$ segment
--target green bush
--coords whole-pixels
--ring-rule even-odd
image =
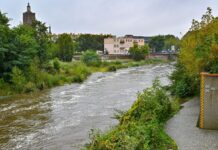
[[[94,66],[99,67],[101,64],[101,60],[97,53],[92,50],[86,50],[88,51],[84,52],[81,58],[81,61],[87,65],[90,66]]]
[[[117,70],[116,66],[112,65],[113,66],[109,66],[107,70],[112,72]]]
[[[155,81],[152,87],[139,94],[138,98],[131,108],[120,117],[118,117],[120,122],[119,125],[115,126],[110,130],[105,133],[97,132],[93,132],[90,134],[91,142],[85,146],[87,150],[169,150],[167,149],[177,150],[177,147],[175,143],[164,131],[163,125],[179,108],[179,104],[177,100],[170,99],[166,93],[163,87],[161,87],[159,83]]]
[[[170,77],[172,82],[172,84],[170,88],[171,89],[171,93],[181,98],[183,98],[195,95],[196,94],[198,94],[199,90],[200,81],[198,76],[189,76],[186,72],[186,71],[182,65],[178,63],[177,65],[176,63],[176,69]]]
[[[56,71],[59,71],[60,69],[60,63],[58,59],[59,58],[55,58],[53,62],[53,66]]]
[[[11,76],[11,80],[14,90],[20,92],[24,91],[24,87],[26,83],[26,79],[22,71],[17,67],[14,67],[13,66],[12,71],[10,75]]]
[[[149,49],[148,45],[145,45],[141,47],[137,46],[139,45],[134,45],[134,46],[130,48],[129,52],[131,56],[134,60],[139,61],[145,59],[145,55],[146,57],[149,53]]]
[[[28,82],[24,87],[24,92],[29,93],[30,92],[34,92],[36,89],[36,87],[34,83],[30,82]]]

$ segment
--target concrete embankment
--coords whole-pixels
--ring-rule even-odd
[[[170,136],[173,140],[174,139],[177,144],[179,148],[179,150],[218,150],[218,130],[207,130],[199,129],[196,125],[198,120],[199,112],[199,98],[193,98],[192,100],[183,104],[184,108],[180,110],[180,112],[167,122],[166,127],[166,131]],[[218,119],[218,116],[217,118],[214,119]]]

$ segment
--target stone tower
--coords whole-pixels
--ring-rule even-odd
[[[35,15],[35,13],[31,12],[31,8],[29,2],[27,6],[27,11],[23,13],[23,24],[29,25],[33,25],[31,24],[36,20]]]

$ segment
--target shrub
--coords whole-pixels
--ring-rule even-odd
[[[55,58],[53,62],[53,66],[56,71],[59,71],[60,69],[60,63],[58,59],[59,58]]]
[[[170,149],[177,150],[177,147],[175,143],[164,131],[163,127],[163,123],[179,109],[179,105],[178,101],[170,100],[163,87],[162,88],[158,82],[159,81],[155,81],[152,87],[139,94],[137,100],[127,112],[121,114],[124,116],[118,117],[120,122],[119,125],[114,127],[110,130],[105,133],[97,132],[93,132],[90,134],[91,142],[86,145],[86,149],[89,150],[124,150],[165,150]]]
[[[24,87],[24,92],[28,93],[31,92],[35,91],[36,89],[36,87],[34,83],[30,82],[28,82]]]
[[[87,50],[86,53],[85,51],[81,58],[82,62],[84,62],[86,65],[91,66],[97,66],[97,67],[101,65],[101,61],[100,58],[97,53],[91,50]]]
[[[117,70],[116,66],[112,65],[113,66],[109,66],[107,70],[113,72],[111,71],[116,71]]]
[[[199,92],[199,83],[200,85],[199,77],[194,75],[192,76],[188,75],[185,69],[182,65],[178,63],[176,66],[176,69],[170,77],[172,82],[172,84],[170,88],[172,93],[173,94],[179,97],[183,98],[195,95],[196,94]]]
[[[139,61],[145,59],[145,56],[147,56],[149,52],[149,48],[148,45],[147,45],[140,47],[138,45],[134,45],[134,46],[130,48],[129,52],[131,56],[134,60]]]
[[[14,67],[13,66],[12,71],[10,75],[11,76],[11,80],[13,87],[15,91],[22,92],[24,90],[24,86],[26,83],[26,79],[22,71],[17,67]]]

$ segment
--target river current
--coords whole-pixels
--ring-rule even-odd
[[[75,150],[80,149],[83,145],[89,141],[89,134],[91,129],[100,129],[104,131],[108,129],[119,122],[112,118],[114,117],[115,110],[128,110],[136,99],[138,93],[151,86],[154,79],[158,77],[163,85],[168,85],[170,82],[168,77],[173,70],[173,66],[169,64],[165,64],[161,65],[150,65],[132,68],[122,69],[116,72],[98,73],[92,74],[86,81],[81,84],[72,84],[58,87],[32,95],[9,99],[4,100],[0,100],[0,150],[24,150],[28,149],[33,150]]]

